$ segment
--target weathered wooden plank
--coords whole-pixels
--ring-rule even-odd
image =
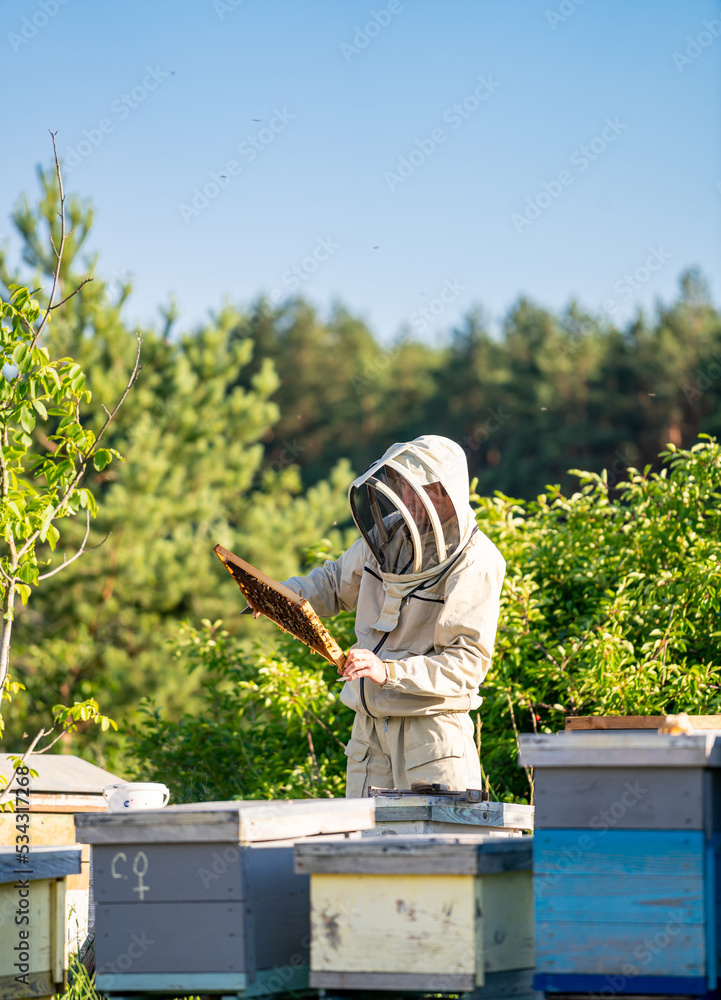
[[[703,924],[705,920],[705,889],[703,876],[673,875],[654,879],[644,875],[627,875],[561,875],[557,880],[547,881],[542,878],[537,879],[535,902],[536,919],[540,922],[565,922],[579,920],[601,923],[616,923],[651,924],[666,922],[669,911],[682,914],[682,922],[688,924]]]
[[[14,882],[20,877],[36,880],[62,877],[68,874],[79,874],[81,870],[81,846],[57,848],[35,847],[29,853],[29,861],[25,864],[17,864],[15,849],[3,849],[0,853],[0,884]],[[18,868],[23,871],[22,877],[17,874]]]
[[[97,971],[104,974],[115,974],[119,972],[160,973],[245,972],[244,922],[244,903],[207,903],[194,901],[189,903],[117,903],[96,905],[96,926],[95,949]]]
[[[721,739],[718,733],[710,732],[687,735],[672,735],[649,732],[617,731],[589,731],[551,734],[522,734],[519,738],[519,761],[523,766],[544,767],[721,767]]]
[[[424,836],[363,838],[359,840],[317,844],[307,840],[295,846],[295,871],[306,873],[431,874],[492,874],[505,871],[521,871],[530,869],[532,853],[532,838],[502,838],[469,834],[454,836]]]
[[[37,772],[37,776],[29,778],[31,795],[43,792],[62,794],[73,793],[92,795],[101,795],[104,787],[111,783],[121,781],[119,777],[77,756],[60,753],[36,753],[27,756],[27,766]],[[14,775],[15,769],[9,754],[0,754],[0,775],[8,778]]]
[[[670,776],[664,768],[597,767],[539,767],[535,771],[536,829],[586,827],[599,831],[618,828],[631,829],[705,829],[704,769],[699,768],[678,768]]]
[[[680,913],[669,907],[669,917],[664,923],[640,925],[628,923],[605,924],[587,921],[551,922],[536,922],[536,970],[541,973],[582,973],[588,975],[600,975],[629,974],[627,970],[633,969],[646,975],[706,976],[706,954],[703,925],[684,925]]]
[[[363,831],[363,837],[384,837],[396,835],[404,837],[409,835],[422,834],[448,834],[453,835],[458,833],[476,831],[480,833],[482,828],[475,827],[471,828],[460,826],[456,823],[450,823],[426,820],[407,820],[377,824],[373,830]],[[495,837],[507,837],[519,838],[523,836],[522,830],[515,828],[484,826],[482,830],[483,834],[491,834]]]
[[[597,875],[605,877],[616,875],[641,875],[662,879],[676,875],[703,878],[704,836],[702,831],[609,830],[597,833],[584,829],[563,830],[538,830],[534,836],[534,874],[547,880],[568,875]]]
[[[17,981],[15,975],[0,975],[0,1000],[21,1000],[26,997],[49,998],[55,993],[55,985],[49,971],[29,973],[28,978],[28,985]]]
[[[501,809],[492,807],[505,804],[492,803],[486,804],[487,808],[470,805],[464,805],[452,806],[444,804],[432,805],[429,819],[433,821],[467,825],[482,828],[491,826],[508,827],[532,831],[534,827],[534,807],[520,805],[513,807],[507,806]]]
[[[658,730],[665,722],[667,716],[605,716],[565,717],[565,731],[612,730]],[[692,729],[703,730],[721,730],[721,715],[692,715],[688,716]]]
[[[311,968],[315,971],[445,974],[477,976],[475,927],[476,915],[473,879],[459,875],[436,876],[397,875],[390,879],[382,875],[317,875],[311,879]]]
[[[531,872],[511,872],[503,874],[475,878],[477,908],[482,914],[482,950],[479,954],[486,975],[524,968],[531,969],[534,965],[534,925],[533,882]]]
[[[503,828],[508,827],[524,830],[533,830],[534,807],[496,802],[474,803],[453,803],[439,796],[400,796],[396,798],[383,797],[376,800],[376,826],[385,823],[394,823],[406,821],[434,821],[482,828],[489,827]]]
[[[28,832],[31,846],[56,846],[75,843],[75,831],[73,814],[57,813],[50,815],[31,811],[28,815]],[[1,813],[0,818],[0,845],[8,847],[14,847],[16,840],[16,813]]]
[[[311,969],[309,980],[312,988],[329,990],[338,989],[353,991],[372,990],[385,990],[395,992],[448,992],[453,993],[471,991],[475,985],[475,977],[471,975],[452,975],[440,973],[395,973],[365,972],[323,971]]]
[[[183,804],[162,809],[110,814],[90,813],[75,815],[77,841],[85,843],[132,843],[215,842],[238,843],[281,840],[320,835],[356,831],[373,827],[375,799],[280,800],[271,802],[257,801],[239,801]]]

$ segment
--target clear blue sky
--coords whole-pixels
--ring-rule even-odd
[[[339,298],[386,341],[445,288],[447,303],[425,336],[433,340],[474,303],[497,320],[522,292],[555,309],[576,297],[594,311],[613,299],[616,320],[675,294],[678,274],[686,265],[700,265],[719,300],[721,194],[719,127],[721,39],[704,29],[704,20],[721,33],[721,4],[715,0],[389,0],[151,0],[5,0],[0,8],[0,74],[4,108],[0,196],[0,233],[10,234],[9,214],[20,192],[36,193],[35,163],[49,163],[49,129],[58,130],[59,149],[68,160],[67,187],[93,200],[97,221],[92,240],[103,274],[132,272],[136,286],[129,315],[147,320],[172,291],[178,299],[184,325],[193,325],[226,297],[245,305],[259,293],[283,295],[295,285],[323,309]],[[191,215],[193,191],[207,186],[214,198]],[[638,289],[617,284],[641,267]],[[393,178],[402,156],[412,161],[404,179]],[[642,270],[653,249],[655,270]]]

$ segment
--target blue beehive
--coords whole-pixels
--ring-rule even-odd
[[[536,988],[547,993],[591,993],[605,997],[620,994],[707,996],[717,988],[721,892],[718,847],[721,836],[721,734],[667,735],[654,732],[571,732],[566,734],[521,736],[521,762],[535,769],[534,889],[536,916]]]

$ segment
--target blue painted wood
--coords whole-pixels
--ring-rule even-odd
[[[70,874],[77,874],[81,872],[81,846],[76,847],[56,848],[32,847],[27,855],[28,861],[25,863],[17,861],[15,848],[3,847],[0,851],[0,883],[14,882],[19,879],[29,879],[34,880],[60,878]]]
[[[176,991],[173,995],[181,996],[202,991],[213,992],[235,992],[244,990],[248,979],[244,973],[140,973],[96,974],[96,987],[99,991],[114,994],[138,992],[153,992]]]
[[[640,975],[634,976],[582,975],[553,975],[538,973],[533,978],[534,989],[548,993],[586,993],[605,998],[617,994],[656,995],[660,994],[686,996],[706,997],[709,993],[705,977],[687,977]]]
[[[537,922],[565,922],[578,920],[602,923],[664,924],[669,918],[669,911],[680,913],[683,924],[702,924],[707,921],[704,882],[703,878],[690,876],[673,876],[663,879],[637,875],[583,876],[571,875],[552,880],[538,879],[535,888],[535,909]]]
[[[308,986],[309,966],[282,965],[269,969],[259,970],[251,983],[245,973],[138,973],[98,974],[96,978],[96,987],[98,991],[109,994],[118,1000],[131,994],[180,996],[199,993],[226,994],[249,998],[270,997],[298,990],[306,990]]]
[[[664,879],[678,875],[703,877],[704,865],[704,835],[702,831],[655,830],[614,830],[598,831],[580,828],[537,831],[534,837],[534,875],[547,881],[567,875],[640,875]]]
[[[706,976],[705,926],[701,924],[684,924],[682,910],[670,910],[665,923],[646,924],[594,922],[594,900],[590,895],[587,899],[588,915],[587,920],[562,922],[536,921],[536,968],[538,972],[551,973],[597,975]]]
[[[716,890],[716,869],[715,848],[712,842],[707,842],[705,853],[705,908],[706,930],[707,974],[709,989],[715,989],[717,985],[717,969],[716,910],[715,900]]]

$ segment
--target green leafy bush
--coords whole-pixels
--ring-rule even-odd
[[[567,498],[552,486],[535,501],[525,504],[502,495],[491,498],[473,497],[479,525],[497,544],[508,561],[500,626],[492,668],[483,689],[483,763],[500,789],[529,794],[526,778],[516,767],[514,728],[552,732],[563,728],[566,715],[714,713],[721,709],[719,640],[721,627],[721,447],[709,437],[685,452],[670,446],[662,453],[663,469],[656,475],[629,469],[627,479],[614,490],[606,476],[580,472],[580,490]]]
[[[517,767],[516,732],[562,730],[567,715],[697,713],[721,712],[719,637],[721,633],[721,447],[709,437],[685,452],[668,446],[660,474],[629,469],[626,481],[613,488],[606,475],[578,472],[580,491],[566,497],[554,486],[528,504],[497,493],[493,498],[471,495],[480,527],[497,544],[508,562],[494,661],[482,689],[482,763],[492,797],[529,799],[531,777]],[[342,794],[345,763],[341,745],[350,733],[351,713],[340,704],[334,671],[290,637],[282,636],[276,650],[247,655],[215,624],[199,631],[185,625],[175,653],[189,670],[203,669],[204,709],[175,723],[146,705],[145,724],[135,730],[133,748],[144,777],[163,780],[174,790],[174,800]],[[342,646],[352,643],[352,616],[343,614],[330,623]]]
[[[200,671],[202,683],[200,709],[173,722],[146,700],[140,708],[142,721],[130,731],[130,746],[138,764],[138,778],[163,781],[170,787],[173,802],[215,799],[318,797],[344,795],[345,771],[344,747],[353,715],[339,700],[340,684],[335,668],[287,634],[279,634],[276,648],[251,652],[221,627],[221,623],[205,620],[200,629],[184,623],[175,646],[175,656],[188,672]],[[352,643],[353,616],[343,612],[331,622],[335,639],[346,648]]]

